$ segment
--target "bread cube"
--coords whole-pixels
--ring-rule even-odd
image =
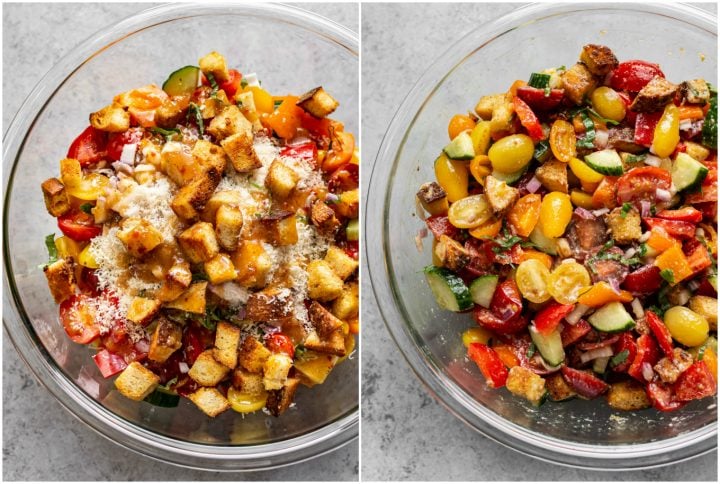
[[[240,328],[227,322],[222,321],[217,324],[215,339],[215,347],[213,350],[213,355],[216,361],[233,370],[237,365],[238,357],[238,348],[240,344],[241,334]]]
[[[717,331],[717,325],[718,317],[717,313],[718,299],[708,296],[696,295],[691,297],[688,304],[689,309],[704,317],[707,320],[712,331]]]
[[[485,190],[485,194],[488,202],[493,211],[497,214],[503,213],[504,212],[513,206],[519,197],[519,190],[496,178],[491,175],[486,177]]]
[[[61,303],[70,297],[75,293],[77,288],[74,270],[74,259],[70,257],[60,259],[51,264],[46,265],[43,270],[48,281],[48,285],[51,293],[56,303]]]
[[[259,322],[275,321],[290,315],[290,300],[291,293],[289,289],[283,289],[281,290],[272,288],[257,292],[250,295],[246,304],[246,318],[252,321]]]
[[[284,163],[278,159],[275,159],[271,164],[265,180],[265,184],[274,196],[280,199],[286,199],[298,183],[299,179],[299,175]]]
[[[213,118],[220,114],[224,108],[228,106],[230,103],[223,89],[219,89],[216,93],[214,97],[209,95],[204,100],[201,107],[201,114],[204,120]],[[209,92],[211,90],[210,86],[205,86]]]
[[[542,185],[550,191],[556,191],[564,193],[568,193],[569,187],[567,169],[567,163],[556,160],[549,160],[537,168],[535,175]]]
[[[223,380],[230,370],[229,368],[214,359],[214,350],[210,349],[203,352],[199,355],[190,369],[188,374],[194,381],[203,386],[213,387]]]
[[[199,263],[208,261],[216,256],[219,252],[219,248],[213,227],[210,223],[204,222],[198,222],[177,236],[178,242],[183,252],[192,263]]]
[[[223,205],[216,211],[215,226],[215,231],[219,245],[224,249],[231,252],[236,250],[238,246],[243,225],[243,214],[240,208],[227,205]]]
[[[81,183],[83,176],[82,169],[78,160],[71,158],[65,158],[60,160],[60,174],[61,182],[67,187],[74,187]]]
[[[210,388],[202,387],[187,397],[201,410],[207,415],[211,417],[215,417],[224,412],[230,408],[230,404],[220,391],[215,388]]]
[[[164,362],[176,351],[182,347],[182,338],[183,334],[182,329],[179,325],[172,322],[166,318],[161,316],[151,338],[150,347],[148,354],[148,359],[160,363]]]
[[[524,398],[537,407],[542,404],[546,398],[547,392],[544,379],[532,371],[521,366],[515,366],[510,369],[506,384],[508,391],[517,396]]]
[[[163,242],[163,235],[146,220],[137,218],[124,219],[121,225],[121,229],[117,234],[118,239],[120,239],[127,248],[128,253],[137,258],[142,258],[151,251]]]
[[[335,206],[335,208],[340,215],[351,219],[358,218],[359,210],[359,192],[358,188],[353,190],[345,191],[339,195],[339,199]]]
[[[340,296],[333,301],[332,312],[338,319],[346,320],[350,318],[357,317],[359,310],[359,306],[358,283],[349,283],[351,284],[346,284]]]
[[[251,395],[257,395],[265,392],[262,375],[258,373],[252,373],[245,371],[239,367],[234,370],[232,378],[232,386],[244,393]]]
[[[134,297],[129,306],[127,312],[127,319],[135,323],[145,326],[151,322],[160,309],[162,304],[160,300],[142,297]]]
[[[165,307],[172,309],[176,309],[185,311],[196,314],[205,314],[206,310],[206,297],[207,281],[201,281],[193,284],[176,299],[165,304]]]
[[[358,261],[346,254],[344,250],[334,245],[329,247],[324,259],[331,267],[337,276],[344,280],[354,273],[359,264]]]
[[[257,155],[253,146],[253,142],[254,136],[250,133],[244,132],[240,132],[223,139],[220,143],[227,156],[230,160],[234,168],[238,172],[243,173],[251,171],[263,165]]]
[[[429,182],[422,185],[416,195],[422,206],[430,215],[442,215],[447,213],[449,206],[445,190],[436,182]]]
[[[292,245],[298,242],[297,224],[296,215],[292,212],[283,212],[274,214],[270,217],[261,219],[256,221],[262,228],[263,235],[267,242],[275,246],[283,246]]]
[[[213,118],[206,131],[220,141],[232,135],[239,133],[243,133],[252,134],[252,124],[245,117],[236,105],[229,105],[222,110],[217,116]]]
[[[324,307],[316,301],[312,301],[308,310],[308,316],[320,338],[325,338],[335,331],[341,328],[343,324],[341,320],[337,318]]]
[[[202,221],[203,221],[215,224],[216,220],[216,213],[219,208],[224,205],[231,207],[238,207],[241,205],[242,199],[239,192],[232,190],[222,190],[214,193],[207,202],[200,217]]]
[[[51,178],[44,181],[41,186],[47,211],[54,217],[58,217],[66,213],[71,209],[67,193],[64,186],[60,180],[56,178]]]
[[[251,373],[262,373],[266,361],[272,353],[265,346],[252,336],[247,336],[241,344],[238,354],[238,361],[240,366]]]
[[[304,94],[300,97],[296,104],[316,118],[323,118],[335,111],[339,104],[335,99],[331,96],[320,86],[315,88]]]
[[[278,417],[288,409],[291,405],[298,387],[300,383],[300,379],[296,378],[287,378],[282,388],[278,390],[271,390],[268,395],[266,407],[274,417]]]
[[[220,182],[222,176],[219,170],[212,168],[191,181],[180,189],[175,195],[171,203],[171,207],[176,214],[181,218],[188,221],[192,221],[197,219],[204,208],[206,203],[210,198]]]
[[[161,151],[161,169],[171,180],[180,186],[185,186],[201,174],[201,167],[197,165],[192,155],[191,148],[186,144],[175,141],[166,142]]]
[[[130,115],[120,104],[113,104],[105,107],[99,111],[91,114],[90,117],[90,124],[96,129],[109,132],[123,132],[129,129],[130,125]]]
[[[206,170],[214,168],[221,174],[226,170],[227,158],[225,153],[221,146],[216,145],[206,140],[200,139],[194,145],[191,152],[193,158],[196,163]]]
[[[283,353],[278,353],[269,355],[263,366],[263,383],[266,390],[278,390],[282,388],[286,382],[289,371],[292,367],[293,360],[287,355]]]
[[[168,129],[172,129],[176,127],[176,125],[185,119],[189,103],[189,98],[186,96],[175,96],[167,99],[155,110],[154,120],[156,125],[161,128]]]
[[[346,350],[345,339],[341,328],[335,331],[323,337],[322,337],[315,331],[310,332],[303,344],[305,348],[321,353],[329,354],[341,357],[346,356]]]
[[[119,392],[127,398],[137,401],[142,401],[153,392],[160,382],[160,377],[148,369],[138,362],[134,361],[128,365],[117,378],[114,383]]]
[[[268,273],[272,267],[272,261],[260,242],[252,240],[243,240],[236,251],[231,255],[231,259],[236,269],[238,277],[237,282],[244,287],[253,288],[259,288],[265,286]]]
[[[336,298],[342,293],[343,287],[343,280],[336,275],[329,263],[323,260],[316,260],[307,265],[309,297],[316,300],[325,302],[330,301]]]
[[[324,201],[319,200],[313,203],[311,211],[311,221],[322,234],[332,234],[339,228],[340,223],[336,216],[335,211],[327,205]]]
[[[607,395],[608,405],[615,409],[628,411],[644,409],[650,407],[651,403],[643,386],[636,382],[632,381],[623,381],[611,385]]]
[[[592,91],[595,87],[597,83],[592,74],[584,64],[577,63],[562,73],[561,78],[566,97],[574,103],[578,105],[582,104],[584,100]]]
[[[199,59],[199,66],[203,73],[207,75],[208,73],[212,75],[219,84],[229,79],[229,72],[227,68],[225,59],[222,55],[215,51],[212,52]]]
[[[592,44],[588,44],[584,46],[580,56],[580,61],[585,64],[588,69],[593,75],[600,76],[604,76],[614,69],[618,66],[618,60],[612,51],[607,46]]]
[[[468,250],[462,244],[446,235],[442,234],[436,241],[433,251],[433,260],[437,259],[441,265],[455,271],[461,270],[470,263],[471,257]]]
[[[492,95],[486,95],[480,98],[478,102],[475,107],[475,112],[481,119],[485,120],[489,120],[492,118],[493,112],[496,108],[505,102],[505,94],[496,94]]]
[[[613,238],[617,244],[629,244],[637,240],[642,236],[641,219],[640,214],[637,209],[632,208],[624,213],[622,207],[617,207],[610,212],[606,218],[607,223]]]
[[[215,285],[234,280],[237,276],[236,271],[228,254],[220,253],[212,259],[204,263],[205,272],[208,276],[210,283],[215,284]]]

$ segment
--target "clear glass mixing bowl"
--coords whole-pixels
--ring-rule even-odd
[[[353,440],[358,434],[358,359],[351,359],[338,366],[323,386],[298,391],[296,408],[277,419],[258,413],[244,417],[231,411],[211,420],[184,399],[177,409],[165,409],[127,400],[114,391],[112,381],[103,379],[85,347],[70,342],[57,319],[57,307],[50,296],[43,273],[37,266],[48,259],[42,237],[57,230],[53,219],[45,211],[39,183],[56,172],[71,140],[87,126],[88,114],[107,104],[117,93],[152,82],[161,83],[173,69],[192,63],[211,50],[219,51],[242,72],[257,72],[265,87],[275,93],[299,93],[321,84],[342,103],[334,116],[344,122],[350,132],[358,132],[359,95],[358,39],[355,33],[322,17],[290,6],[227,4],[172,4],[146,10],[94,35],[54,66],[29,95],[5,135],[3,157],[5,201],[4,210],[4,323],[15,347],[37,377],[68,410],[99,433],[121,445],[157,459],[191,467],[218,470],[256,470],[284,465],[320,455]]]
[[[453,114],[471,110],[481,95],[505,91],[513,81],[541,68],[574,63],[585,43],[608,44],[621,60],[638,58],[660,63],[668,78],[677,82],[698,76],[713,81],[717,76],[717,23],[715,15],[691,7],[679,5],[632,4],[541,4],[520,8],[497,21],[481,26],[453,45],[421,77],[398,110],[384,138],[372,172],[365,219],[365,236],[371,283],[384,320],[403,355],[432,394],[455,415],[486,436],[523,453],[552,462],[585,468],[624,469],[648,467],[676,462],[707,452],[716,447],[716,401],[706,400],[696,402],[675,413],[662,413],[652,410],[624,413],[614,411],[602,402],[577,400],[563,404],[548,404],[537,410],[506,392],[489,389],[473,364],[466,359],[459,333],[474,324],[468,315],[455,315],[439,309],[420,271],[431,259],[431,241],[426,238],[422,252],[416,248],[415,236],[424,225],[415,214],[415,193],[422,182],[434,179],[433,164],[441,146],[447,143],[447,122]]]

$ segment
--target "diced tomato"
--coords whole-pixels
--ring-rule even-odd
[[[552,333],[560,323],[574,308],[574,304],[560,304],[552,301],[551,303],[536,314],[535,319],[535,326],[538,331],[544,334]]]
[[[678,400],[683,402],[705,398],[715,395],[717,391],[717,384],[711,372],[704,361],[697,361],[684,372],[680,376],[674,385],[675,395]]]
[[[700,286],[696,290],[696,295],[700,295],[717,298],[717,292],[708,279],[706,274],[706,276],[700,278]]]
[[[605,176],[594,191],[592,197],[592,203],[593,207],[598,209],[607,208],[611,209],[617,207],[617,187],[618,177],[609,176]]]
[[[206,346],[204,340],[201,330],[195,325],[190,325],[186,330],[183,336],[183,349],[185,357],[184,358],[188,365],[192,366],[199,355],[204,351]]]
[[[717,202],[702,202],[700,203],[695,203],[694,205],[697,209],[701,211],[703,218],[711,220],[715,219],[718,210],[718,206]]]
[[[311,163],[314,167],[317,160],[317,155],[318,155],[316,143],[312,141],[309,141],[301,144],[286,146],[280,150],[280,156],[295,158]]]
[[[647,166],[632,169],[620,177],[617,184],[617,200],[620,205],[626,202],[646,200],[654,202],[656,199],[656,191],[658,188],[668,190],[673,182],[670,173],[665,170],[655,167]]]
[[[666,220],[658,218],[648,217],[643,217],[643,222],[651,229],[658,227],[664,229],[668,235],[682,239],[694,238],[695,233],[695,226],[693,223],[676,220]]]
[[[94,217],[79,210],[77,210],[58,217],[58,226],[64,235],[76,241],[87,241],[101,234],[103,230],[101,226],[94,224]]]
[[[499,388],[505,385],[508,375],[508,371],[504,364],[495,351],[487,345],[480,343],[471,343],[468,349],[468,355],[477,365],[487,381],[488,385],[493,388]]]
[[[518,287],[513,279],[507,279],[497,286],[493,295],[490,306],[490,311],[504,321],[508,321],[519,316],[522,310],[522,299]]]
[[[513,103],[515,111],[522,125],[527,131],[530,137],[536,142],[545,138],[545,135],[536,115],[528,105],[519,97],[515,96],[513,99]]]
[[[107,378],[116,374],[124,370],[128,365],[124,358],[120,356],[110,352],[106,349],[102,349],[92,357],[93,359],[100,370],[103,377]]]
[[[630,60],[619,64],[617,68],[611,73],[610,84],[615,90],[624,90],[632,92],[638,92],[655,77],[665,77],[659,65],[641,60]]]
[[[635,359],[637,352],[637,346],[634,338],[631,332],[623,332],[620,336],[617,342],[613,346],[614,354],[616,355],[624,351],[627,351],[627,358],[622,362],[613,367],[613,370],[617,372],[626,372]]]
[[[228,99],[232,100],[237,92],[241,85],[242,74],[238,71],[234,69],[229,69],[229,75],[228,79],[218,84],[219,89],[222,89],[227,95]]]
[[[528,323],[527,318],[520,316],[508,320],[504,320],[500,318],[490,310],[479,306],[477,306],[473,311],[473,316],[479,326],[490,330],[499,334],[515,334],[527,328]]]
[[[654,408],[664,412],[669,412],[677,410],[685,405],[683,402],[677,401],[673,392],[672,387],[662,383],[653,383],[648,384],[646,388],[646,393]]]
[[[562,366],[561,371],[563,378],[580,396],[591,399],[595,398],[603,394],[609,389],[609,385],[602,380],[589,373],[565,366]]]
[[[100,331],[95,321],[95,312],[91,303],[93,297],[83,294],[78,294],[72,296],[61,303],[59,310],[59,316],[65,330],[72,341],[81,344],[87,344],[94,340],[100,335]]]
[[[650,147],[652,144],[655,129],[663,113],[661,110],[660,112],[648,113],[638,113],[636,117],[635,123],[634,142],[640,145]]]
[[[660,351],[653,337],[649,335],[642,335],[636,340],[637,348],[637,353],[628,370],[628,374],[634,378],[642,382],[646,381],[643,375],[642,369],[645,362],[652,366],[654,366],[660,358]]]
[[[564,324],[561,334],[561,338],[563,347],[569,346],[579,341],[593,329],[586,320],[581,319],[575,325],[568,324]]]
[[[673,358],[674,352],[673,354],[674,344],[673,346],[672,336],[662,320],[652,311],[646,311],[646,321],[657,341],[660,347],[667,357]]]
[[[637,113],[629,109],[633,101],[633,99],[629,95],[623,92],[618,92],[618,94],[624,102],[626,108],[626,112],[625,121],[630,125],[635,125],[636,120],[637,116]]]
[[[321,139],[330,137],[330,128],[332,123],[329,118],[316,118],[304,111],[301,118],[301,126],[309,132],[313,136]]]
[[[289,337],[284,334],[280,333],[274,333],[266,337],[265,342],[267,347],[274,353],[283,353],[292,358],[294,358],[295,349],[292,342]]]
[[[657,214],[657,217],[669,220],[676,220],[697,223],[701,222],[703,218],[703,213],[695,208],[687,206],[680,209],[672,210],[663,210]]]
[[[131,128],[126,131],[119,133],[112,133],[109,135],[107,147],[107,158],[112,161],[120,160],[122,154],[123,148],[126,144],[136,144],[140,142],[143,137],[144,129],[142,128]]]
[[[663,279],[660,275],[660,269],[653,264],[648,264],[628,274],[622,284],[622,288],[636,295],[650,294],[658,290],[662,284]]]
[[[456,238],[459,234],[459,230],[450,223],[447,216],[438,215],[427,218],[425,221],[430,231],[437,240],[443,235],[445,235],[451,238]]]
[[[718,173],[716,167],[710,167],[708,173],[702,182],[700,187],[700,191],[686,194],[685,198],[685,202],[691,204],[718,202],[718,194],[717,190],[718,184]]]
[[[705,245],[696,239],[691,239],[684,244],[683,249],[693,274],[696,274],[706,269],[712,265],[712,260],[708,251]]]
[[[355,163],[347,162],[335,170],[328,179],[328,188],[330,192],[337,193],[352,190],[358,187],[359,183],[359,167]]]
[[[359,254],[359,242],[357,241],[346,241],[346,243],[344,249],[345,253],[356,260],[358,260]]]
[[[530,107],[534,110],[543,111],[548,111],[558,106],[562,101],[564,97],[564,89],[551,89],[547,95],[545,89],[540,89],[528,86],[517,87],[516,95]]]
[[[91,126],[89,126],[73,141],[67,153],[67,157],[78,160],[81,166],[87,166],[104,159],[106,147],[106,133]]]

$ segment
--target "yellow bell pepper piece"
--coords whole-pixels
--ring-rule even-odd
[[[592,194],[583,192],[582,190],[573,189],[570,195],[573,205],[584,208],[589,210],[593,210],[594,208],[592,201]]]
[[[99,267],[98,264],[90,252],[90,243],[78,254],[78,263],[83,266],[92,269],[96,269]]]
[[[678,107],[671,103],[666,106],[658,123],[655,128],[651,150],[656,155],[661,158],[669,157],[674,151],[680,140],[679,125],[679,112]]]
[[[716,382],[719,380],[717,375],[718,369],[718,365],[717,356],[714,351],[710,348],[705,348],[702,360],[706,363]]]
[[[604,175],[595,171],[583,161],[575,157],[570,159],[569,164],[571,170],[577,177],[577,178],[583,182],[592,183],[599,183],[604,177]]]

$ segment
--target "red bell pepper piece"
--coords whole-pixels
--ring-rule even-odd
[[[438,215],[427,218],[425,221],[429,229],[435,238],[439,239],[441,235],[445,235],[451,238],[456,238],[459,234],[459,230],[450,223],[447,216]]]
[[[233,99],[237,91],[241,86],[242,74],[238,71],[234,69],[229,69],[228,73],[229,73],[228,79],[218,84],[218,87],[224,91],[229,99]]]
[[[528,322],[527,318],[520,316],[506,320],[503,320],[490,310],[479,306],[477,306],[473,311],[473,316],[477,324],[484,328],[499,334],[515,334],[527,328]]]
[[[712,265],[712,261],[705,245],[696,239],[691,239],[684,244],[683,249],[693,274],[695,274],[704,270]]]
[[[613,370],[620,373],[627,371],[637,355],[637,346],[634,338],[631,332],[625,332],[620,335],[618,341],[614,344],[613,348],[615,355],[627,350],[627,358],[622,362],[613,367]]]
[[[552,301],[551,303],[536,314],[535,321],[535,327],[540,333],[547,334],[552,333],[560,323],[574,308],[574,304],[560,304]]]
[[[664,112],[660,112],[650,113],[638,113],[635,122],[634,142],[643,146],[650,147],[653,141],[655,128]]]
[[[703,213],[695,208],[687,206],[680,209],[672,210],[663,210],[657,214],[657,217],[669,220],[675,220],[687,222],[698,223],[702,221],[703,217]]]
[[[575,343],[580,340],[592,330],[592,328],[587,321],[581,319],[575,325],[564,324],[561,334],[561,338],[563,347],[566,347]]]
[[[632,92],[638,92],[655,77],[665,77],[659,65],[641,60],[630,60],[619,64],[617,68],[611,73],[610,84],[615,90],[624,90]]]
[[[648,264],[627,275],[622,284],[622,288],[636,295],[650,294],[658,290],[661,286],[663,281],[660,275],[660,270],[656,265]]]
[[[642,382],[646,382],[642,370],[644,363],[648,363],[650,366],[654,366],[660,358],[660,351],[653,337],[649,335],[641,335],[637,340],[637,353],[628,370],[628,374],[634,378]]]
[[[102,349],[92,357],[104,378],[107,378],[116,374],[124,370],[128,365],[124,358],[116,354],[110,352],[106,349]]]
[[[662,320],[652,311],[646,311],[646,321],[657,341],[660,347],[667,357],[673,358],[674,354],[673,351],[674,347],[672,339],[672,336]]]
[[[67,157],[78,160],[81,166],[87,166],[101,160],[105,157],[106,143],[106,133],[91,126],[88,126],[72,143],[67,153]]]
[[[515,111],[522,125],[527,131],[530,137],[535,141],[539,141],[546,138],[541,125],[537,117],[529,106],[519,97],[515,96],[513,99],[513,103]]]
[[[508,371],[504,364],[495,351],[487,345],[480,343],[471,343],[468,349],[468,355],[477,365],[484,376],[488,385],[492,388],[499,388],[505,385],[508,375]]]
[[[677,400],[683,402],[700,399],[715,395],[717,389],[717,385],[712,374],[704,361],[697,361],[684,372],[680,376],[674,385],[675,395]]]
[[[602,380],[586,372],[565,366],[562,366],[561,371],[564,380],[581,396],[590,399],[596,398],[604,393],[609,389],[609,385]]]
[[[632,104],[633,100],[630,96],[623,92],[618,92],[618,94],[624,102],[626,109],[626,114],[625,119],[629,125],[635,125],[637,116],[637,113],[629,109]]]
[[[658,227],[663,229],[669,236],[685,239],[693,238],[695,234],[695,225],[690,222],[686,222],[678,220],[668,220],[650,217],[644,217],[643,220],[647,226],[651,229]]]
[[[685,405],[685,403],[677,401],[671,387],[661,383],[649,383],[646,388],[646,394],[651,401],[654,408],[664,412],[669,412],[677,410]]]
[[[518,97],[534,110],[543,111],[548,111],[557,107],[562,101],[564,97],[564,89],[551,89],[547,95],[545,89],[541,89],[528,86],[522,86],[517,89],[517,97]]]

